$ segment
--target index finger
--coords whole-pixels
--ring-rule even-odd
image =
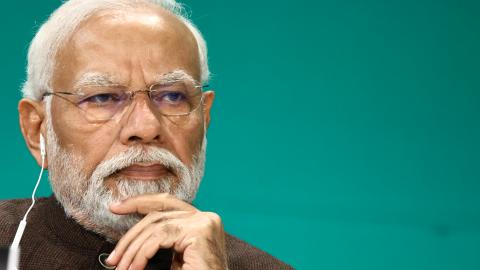
[[[153,211],[198,211],[195,207],[190,204],[179,199],[168,193],[159,193],[157,194],[148,194],[131,197],[119,202],[110,205],[110,209],[113,213],[121,215],[126,214],[137,213],[145,215]]]

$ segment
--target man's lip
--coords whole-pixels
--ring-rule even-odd
[[[134,164],[129,166],[118,171],[117,174],[129,178],[133,180],[143,180],[147,181],[152,180],[156,180],[167,175],[171,173],[169,169],[164,166],[160,164]]]

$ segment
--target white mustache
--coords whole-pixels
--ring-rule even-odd
[[[107,177],[125,168],[138,163],[156,163],[162,165],[178,177],[189,173],[187,166],[183,163],[174,155],[169,151],[163,148],[155,147],[134,146],[129,148],[125,151],[117,154],[107,160],[101,162],[96,168],[92,174],[91,178],[102,179]]]

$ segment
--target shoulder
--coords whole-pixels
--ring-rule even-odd
[[[0,246],[5,246],[9,245],[12,240],[19,223],[20,222],[31,203],[31,199],[14,199],[10,200],[0,200]],[[45,199],[41,198],[37,199],[37,203],[42,204]]]
[[[252,269],[293,269],[292,267],[284,263],[267,253],[241,240],[234,236],[227,234],[226,237],[226,241],[228,258],[229,270]]]
[[[14,199],[12,200],[0,200],[0,224],[2,227],[6,227],[17,224],[22,219],[23,215],[28,208],[29,203],[30,204],[31,200],[27,199]]]
[[[11,242],[15,233],[16,228],[22,218],[22,214],[27,210],[29,200],[25,199],[15,199],[13,200],[0,200],[0,247],[4,247],[10,245]]]

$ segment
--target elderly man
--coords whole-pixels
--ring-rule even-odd
[[[205,43],[200,33],[190,21],[182,16],[180,6],[173,1],[105,0],[72,0],[63,4],[38,31],[30,46],[28,62],[28,77],[23,89],[24,97],[19,104],[21,129],[30,152],[41,166],[48,169],[54,196],[40,199],[28,215],[26,229],[21,241],[20,269],[292,269],[267,254],[224,232],[221,219],[217,214],[198,210],[191,204],[203,176],[206,146],[206,133],[210,120],[210,111],[214,98],[214,92],[204,89],[209,76]],[[0,203],[1,227],[0,245],[7,246],[11,244],[19,223],[30,204],[30,200],[13,200]],[[42,155],[43,138],[45,138],[46,156]]]

